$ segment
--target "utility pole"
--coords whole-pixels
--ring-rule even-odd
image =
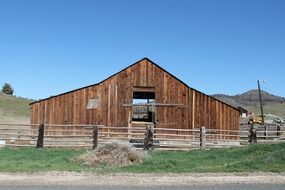
[[[260,105],[261,113],[262,121],[262,125],[264,125],[264,121],[263,106],[261,93],[260,82],[261,81],[257,80],[258,86],[259,95]]]
[[[264,123],[264,119],[263,106],[261,93],[260,82],[261,81],[257,80],[258,86],[259,95],[260,105],[261,113],[262,121],[262,125],[263,125],[265,129],[265,133],[264,134],[266,138],[267,136],[267,127]]]

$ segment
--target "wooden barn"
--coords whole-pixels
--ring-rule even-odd
[[[234,107],[190,87],[182,81],[152,61],[147,58],[144,58],[99,83],[84,87],[34,102],[31,105],[32,112],[31,123],[36,124],[42,123],[49,124],[64,124],[68,125],[83,124],[88,124],[103,125],[113,127],[124,127],[129,126],[130,122],[155,123],[159,123],[160,128],[189,129],[199,128],[204,126],[208,129],[233,130],[239,130],[239,111]]]

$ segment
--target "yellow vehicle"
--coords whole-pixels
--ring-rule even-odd
[[[257,124],[262,125],[262,116],[258,115],[254,115],[256,116],[250,116],[248,124]]]

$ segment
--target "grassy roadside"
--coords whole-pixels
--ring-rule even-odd
[[[0,172],[25,172],[48,171],[81,171],[83,168],[78,164],[74,164],[68,159],[78,156],[84,152],[83,150],[76,150],[54,149],[47,149],[25,148],[0,148]]]
[[[152,152],[148,158],[141,164],[124,167],[113,168],[102,165],[95,168],[89,168],[71,160],[86,152],[84,150],[50,149],[20,148],[0,148],[0,172],[25,172],[48,171],[73,171],[80,172],[84,171],[95,172],[123,172],[146,173],[166,173],[201,172],[255,172],[259,171],[264,172],[285,172],[285,143],[281,144],[265,145],[256,145],[248,147],[203,151],[198,150],[189,152],[177,151],[168,152],[156,151]]]
[[[190,172],[251,172],[285,172],[285,143],[281,144],[265,145],[257,145],[241,148],[217,149],[206,151],[196,150],[198,151],[184,152],[154,152],[151,158],[145,160],[143,164],[130,166],[122,168],[118,168],[117,171],[128,172],[137,172],[142,173],[153,172],[157,173],[164,172],[173,172],[177,173]]]

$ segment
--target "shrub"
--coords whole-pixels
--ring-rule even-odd
[[[5,83],[2,88],[1,92],[8,95],[13,95],[14,91],[11,85],[7,83]]]

